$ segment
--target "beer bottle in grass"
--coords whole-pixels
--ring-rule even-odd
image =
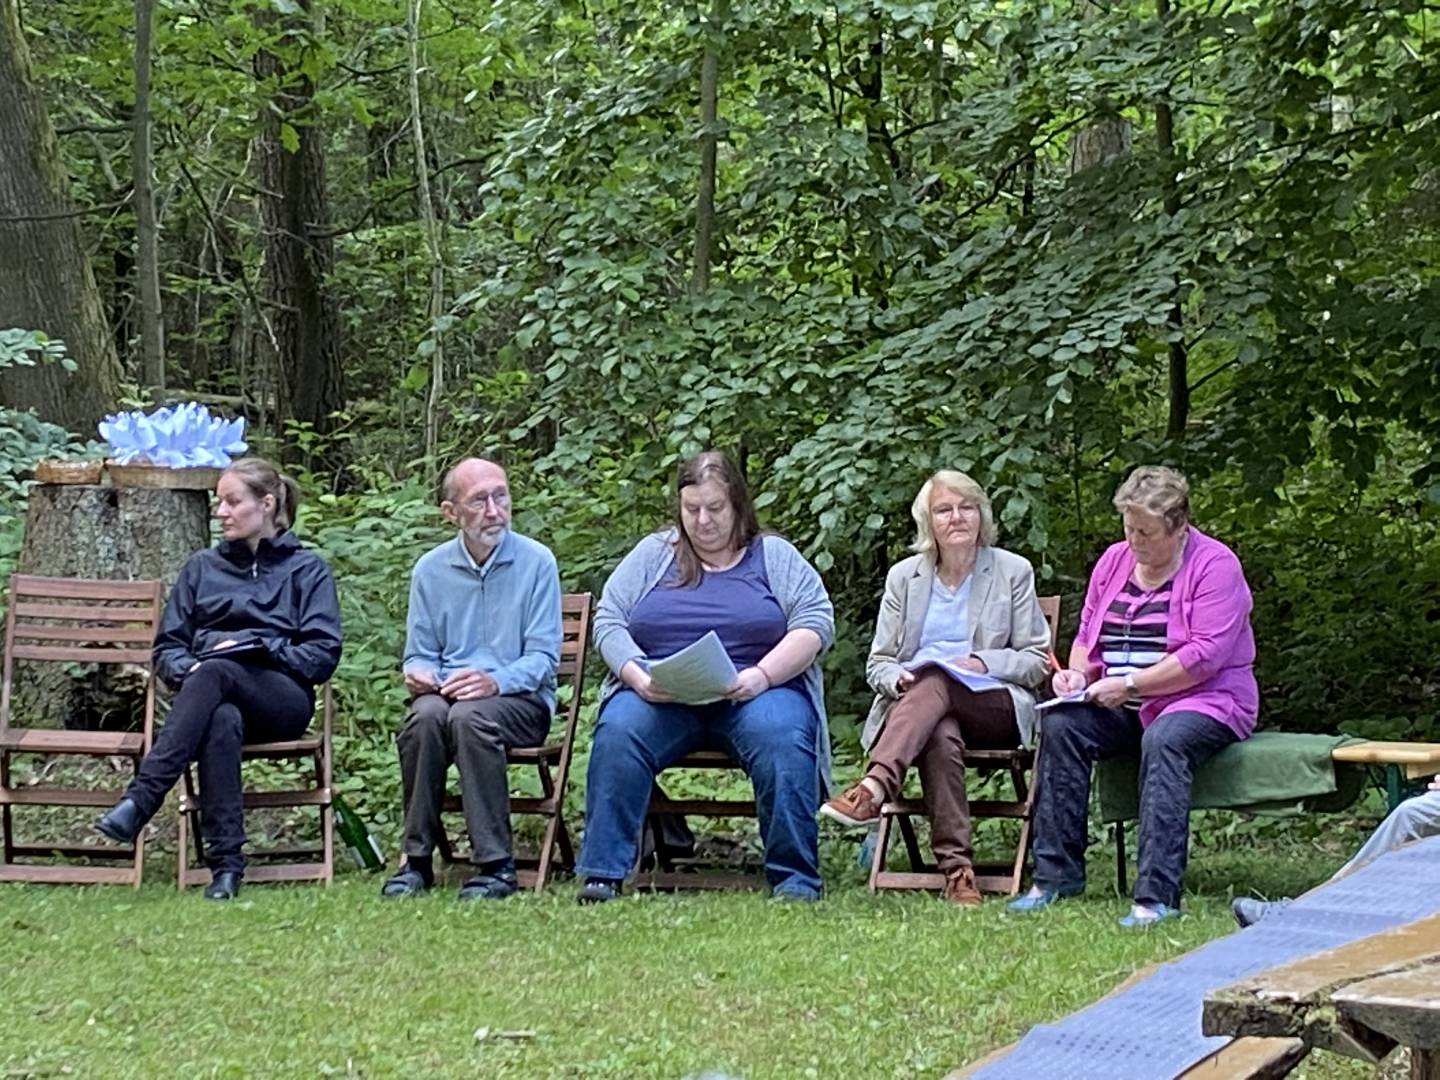
[[[384,860],[378,844],[360,817],[338,794],[333,795],[333,806],[336,822],[336,829],[355,863],[361,870],[374,871],[383,868]]]

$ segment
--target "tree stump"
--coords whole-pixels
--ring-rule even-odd
[[[119,580],[160,579],[169,590],[181,566],[192,553],[210,544],[209,501],[207,491],[162,488],[39,484],[30,490],[18,572],[38,575]],[[18,721],[53,727],[57,718],[65,727],[100,728],[130,723],[140,710],[139,680],[125,678],[117,669],[88,665],[24,664],[16,671],[13,706]]]

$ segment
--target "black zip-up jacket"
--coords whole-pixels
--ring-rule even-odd
[[[169,597],[152,650],[156,673],[170,686],[177,689],[201,653],[226,640],[248,641],[256,638],[264,644],[270,663],[312,688],[330,678],[341,656],[341,633],[337,593],[331,572],[321,557],[305,549],[289,530],[260,541],[254,553],[245,542],[226,541],[192,555],[182,568]]]

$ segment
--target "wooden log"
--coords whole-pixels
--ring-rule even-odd
[[[114,580],[160,579],[169,588],[183,563],[193,552],[211,544],[209,497],[205,491],[82,485],[37,484],[30,491],[18,569],[21,573]],[[93,729],[126,726],[140,713],[142,679],[117,668],[33,663],[16,673],[13,707],[16,724]]]

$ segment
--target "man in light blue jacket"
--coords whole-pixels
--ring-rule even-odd
[[[397,739],[405,807],[403,849],[406,863],[382,887],[384,897],[419,894],[433,884],[433,850],[442,830],[441,809],[449,764],[457,765],[475,873],[458,893],[461,900],[504,898],[518,889],[510,833],[506,753],[508,748],[540,745],[548,734],[555,705],[555,679],[562,637],[560,589],[556,560],[547,546],[510,530],[512,506],[505,470],[492,461],[469,457],[450,470],[443,484],[441,510],[460,534],[423,555],[412,572],[403,672],[412,699],[406,721]]]

